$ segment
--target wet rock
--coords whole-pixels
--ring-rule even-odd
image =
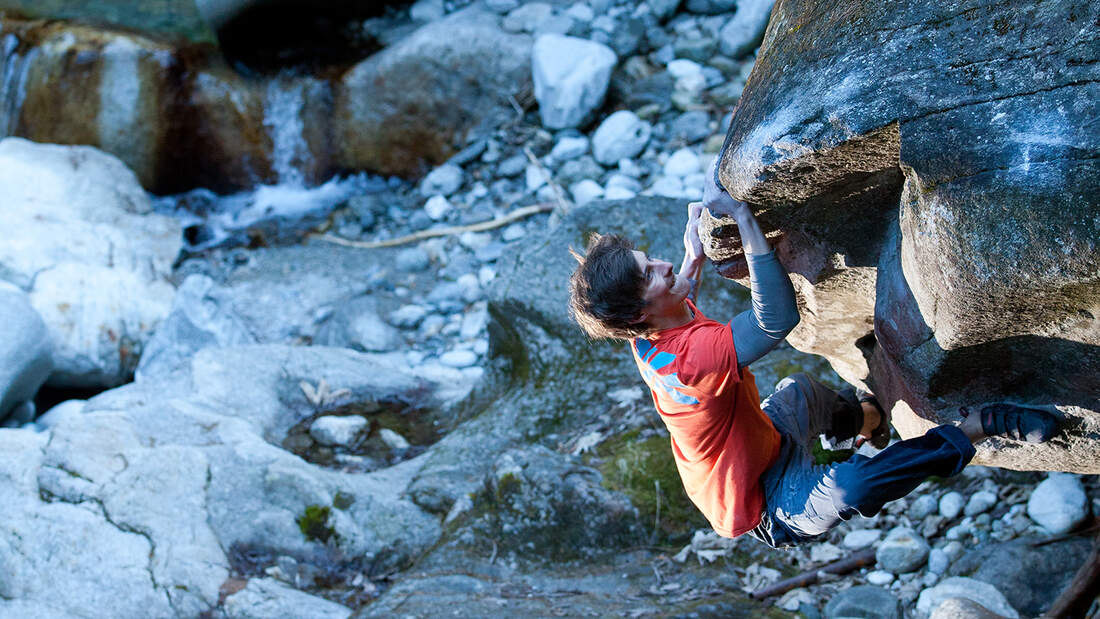
[[[1027,514],[1037,523],[1052,534],[1059,534],[1071,530],[1084,520],[1088,513],[1087,498],[1082,483],[1076,475],[1060,473],[1053,473],[1036,487],[1027,502]]]
[[[739,1],[733,0],[684,0],[684,7],[690,12],[702,14],[719,14],[736,10],[740,12],[742,4],[745,4],[744,0]]]
[[[849,588],[837,594],[826,604],[824,615],[827,619],[837,619],[847,617],[863,617],[869,619],[898,619],[902,617],[899,600],[887,590],[876,586],[861,585]]]
[[[913,502],[910,506],[907,513],[914,521],[918,521],[922,520],[929,515],[938,510],[938,503],[935,497],[929,494],[920,494]]]
[[[1019,613],[1009,604],[1000,591],[987,583],[964,577],[953,577],[945,580],[934,587],[921,591],[917,604],[917,612],[927,614],[934,610],[946,600],[953,598],[967,598],[989,610],[1011,619],[1019,619]]]
[[[531,55],[535,97],[539,103],[539,113],[545,127],[556,129],[580,126],[603,101],[606,93],[612,69],[618,61],[615,53],[605,45],[573,37],[549,34],[540,36],[536,41]]]
[[[317,418],[310,426],[309,433],[319,443],[330,446],[349,446],[369,424],[368,420],[359,415],[339,416],[326,415]]]
[[[998,498],[996,494],[989,491],[983,490],[977,492],[970,497],[964,509],[965,516],[973,516],[984,513],[997,504]]]
[[[0,307],[4,308],[4,319],[0,326],[0,421],[9,414],[16,405],[32,399],[49,374],[52,368],[52,346],[46,324],[31,305],[28,296],[17,287],[0,281]]]

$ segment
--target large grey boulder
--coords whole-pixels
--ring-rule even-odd
[[[957,406],[1012,400],[1057,407],[1071,430],[1061,441],[1039,446],[987,440],[974,462],[1015,468],[1098,472],[1100,400],[1100,323],[1095,309],[1100,300],[1100,220],[1081,214],[1096,211],[1100,134],[1085,129],[1100,112],[1096,30],[1079,26],[1096,22],[1100,7],[1080,0],[1053,1],[1026,8],[973,1],[957,5],[918,1],[849,7],[805,0],[777,1],[756,63],[733,118],[720,167],[721,180],[734,197],[756,204],[800,293],[804,320],[789,339],[796,347],[825,355],[849,382],[868,382],[894,411],[894,425],[903,437],[915,436],[940,423],[958,419]],[[709,252],[732,278],[743,274],[731,225],[709,222]],[[1039,45],[1046,51],[1039,58],[1028,52]]]
[[[466,134],[487,129],[515,113],[509,99],[523,99],[530,90],[531,37],[504,33],[499,27],[498,16],[475,9],[467,9],[430,23],[408,37],[374,55],[349,70],[336,87],[332,129],[339,147],[334,156],[335,164],[352,169],[368,169],[384,173],[418,173],[426,166],[441,163],[465,144]]]
[[[0,421],[18,404],[32,399],[40,386],[44,383],[52,368],[52,342],[45,323],[31,305],[26,294],[16,287],[0,280],[0,306],[4,312],[4,319],[0,324]]]
[[[603,102],[610,80],[611,72],[617,62],[616,54],[607,46],[593,41],[554,34],[545,34],[536,39],[532,55],[532,69],[535,97],[539,104],[540,117],[544,126],[554,130],[581,126]]]
[[[966,576],[992,585],[1002,592],[1007,601],[1024,616],[1040,616],[1047,610],[1071,582],[1076,572],[1088,558],[1092,543],[1086,538],[1077,537],[1037,546],[1035,538],[1022,538],[1003,544],[990,544],[970,549],[951,565],[948,573],[953,576]]]
[[[19,138],[0,140],[0,199],[5,203],[5,225],[0,228],[0,277],[28,291],[31,303],[45,321],[54,344],[54,370],[49,382],[61,386],[114,386],[130,379],[142,350],[158,323],[167,315],[174,289],[165,280],[183,243],[179,221],[153,213],[149,199],[133,174],[121,161],[93,148],[35,144]]]

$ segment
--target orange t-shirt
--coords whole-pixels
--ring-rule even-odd
[[[764,497],[759,478],[778,456],[780,437],[769,418],[762,411],[753,375],[746,368],[739,373],[730,327],[707,318],[688,300],[695,317],[683,326],[658,332],[651,340],[636,338],[630,346],[642,377],[650,388],[655,405],[671,436],[672,451],[687,494],[720,536],[734,537],[749,531],[759,523],[764,506]]]

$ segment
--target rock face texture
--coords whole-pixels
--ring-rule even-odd
[[[831,5],[803,0],[777,1],[761,50],[728,132],[718,175],[733,196],[757,205],[802,298],[803,321],[790,340],[796,347],[826,356],[849,382],[868,382],[894,411],[895,426],[904,438],[917,435],[936,424],[958,419],[957,408],[1007,400],[1057,407],[1071,431],[1048,447],[1025,447],[989,440],[974,461],[1012,468],[1098,472],[1100,463],[1100,216],[1095,189],[1100,181],[1100,134],[1092,128],[1100,111],[1099,6],[1083,1],[1040,1],[1027,5],[970,1],[948,5],[917,1]],[[707,251],[727,277],[743,276],[734,227],[710,221]]]

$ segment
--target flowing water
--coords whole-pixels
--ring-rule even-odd
[[[0,137],[12,135],[17,128],[20,112],[24,101],[27,76],[27,71],[37,50],[32,50],[26,54],[19,54],[20,39],[11,33],[5,35],[0,45]]]

